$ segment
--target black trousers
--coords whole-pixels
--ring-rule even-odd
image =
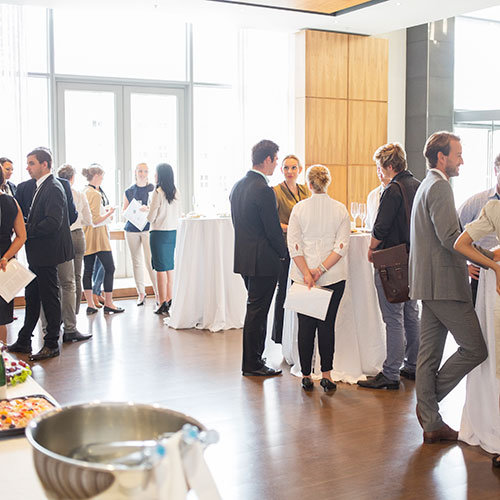
[[[103,284],[104,292],[113,292],[113,283],[115,268],[112,253],[111,251],[101,251],[94,254],[84,256],[84,262],[83,285],[84,290],[92,290],[92,276],[96,257],[98,257],[104,269],[104,279]]]
[[[59,338],[61,322],[61,305],[59,295],[59,284],[57,270],[57,266],[29,266],[30,270],[36,275],[36,278],[28,284],[25,290],[25,295],[26,307],[24,324],[19,333],[18,340],[21,344],[27,345],[31,345],[31,338],[37,323],[40,316],[40,308],[42,303],[47,323],[46,333],[44,336],[44,345],[50,348],[57,348]]]
[[[300,362],[303,376],[307,376],[311,374],[315,334],[318,330],[318,342],[321,361],[321,372],[329,372],[333,366],[333,361],[335,338],[335,322],[338,310],[345,288],[345,280],[324,287],[333,290],[326,317],[324,321],[305,315],[298,313],[299,326],[298,331],[298,346]]]
[[[475,306],[477,297],[478,285],[478,280],[471,278],[470,283],[471,286],[472,300],[473,305]]]
[[[281,344],[282,342],[284,311],[283,307],[286,297],[290,263],[290,258],[289,253],[282,263],[282,269],[278,279],[276,296],[275,300],[274,317],[272,332],[272,340],[276,343]]]
[[[242,371],[252,371],[260,369],[263,365],[262,354],[264,350],[267,325],[267,318],[273,295],[276,287],[277,277],[261,276],[256,277],[242,276],[248,292],[247,307],[243,330],[243,342]]]

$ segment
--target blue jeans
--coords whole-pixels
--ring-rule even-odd
[[[416,364],[419,347],[420,333],[420,322],[417,301],[410,300],[403,303],[389,303],[386,298],[384,293],[379,271],[375,270],[375,283],[380,307],[383,319],[386,326],[386,359],[383,365],[383,374],[389,379],[395,381],[399,381],[400,377],[399,371],[402,365],[411,373],[415,373],[416,369]]]
[[[96,295],[101,295],[102,287],[104,279],[105,270],[99,258],[96,258],[93,271],[92,278],[92,293]]]

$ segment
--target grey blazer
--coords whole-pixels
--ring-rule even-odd
[[[471,301],[471,292],[466,261],[465,257],[453,249],[453,244],[461,233],[461,228],[455,207],[453,193],[450,183],[442,178],[437,172],[429,171],[416,193],[411,216],[411,243],[409,261],[409,275],[410,295],[411,299],[432,300],[442,300]]]

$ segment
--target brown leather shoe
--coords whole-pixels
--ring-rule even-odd
[[[424,431],[423,435],[424,443],[430,444],[442,441],[457,441],[458,437],[458,432],[450,428],[447,424],[443,423],[442,427],[441,427],[435,431]]]

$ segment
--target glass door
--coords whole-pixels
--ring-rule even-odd
[[[138,87],[122,85],[58,82],[57,87],[58,139],[57,164],[69,163],[77,170],[77,176],[74,188],[80,190],[88,183],[81,173],[82,169],[94,163],[100,164],[105,171],[102,187],[113,206],[117,208],[114,223],[115,228],[122,228],[124,222],[121,212],[125,189],[133,183],[135,166],[140,163],[147,163],[150,171],[150,182],[154,183],[154,173],[156,164],[166,162],[172,165],[180,192],[189,195],[190,191],[186,163],[185,101],[183,88],[166,88]],[[116,277],[131,277],[132,267],[123,241],[113,242],[116,270]]]

